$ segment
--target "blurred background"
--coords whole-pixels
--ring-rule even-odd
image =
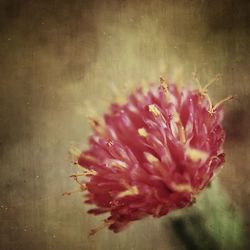
[[[192,72],[196,71],[204,85],[218,73],[222,74],[221,79],[210,88],[209,92],[215,102],[231,94],[236,95],[236,100],[227,104],[224,123],[227,134],[227,140],[225,145],[226,163],[219,175],[221,184],[231,198],[232,208],[231,213],[241,213],[246,234],[250,234],[250,169],[249,164],[250,158],[249,117],[250,99],[249,47],[250,41],[249,14],[250,6],[249,1],[222,0],[218,1],[200,0],[126,0],[120,1],[72,0],[34,1],[0,0],[0,70],[1,74],[0,91],[0,244],[0,250],[33,249],[49,249],[66,250],[70,249],[97,250],[140,250],[189,249],[177,236],[168,217],[159,220],[147,219],[133,224],[124,232],[117,234],[104,230],[92,238],[88,238],[88,232],[101,221],[101,217],[95,217],[86,214],[88,207],[83,205],[81,193],[63,198],[62,192],[74,189],[75,185],[68,177],[75,169],[69,164],[68,151],[72,144],[84,149],[90,130],[86,117],[91,112],[103,113],[114,98],[111,90],[116,88],[120,96],[126,96],[129,91],[143,82],[158,82],[161,74],[184,85],[192,83]],[[241,249],[250,249],[250,242],[245,242]]]

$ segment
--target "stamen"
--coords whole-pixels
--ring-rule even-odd
[[[149,106],[148,104],[149,112],[150,112],[154,114],[156,116],[160,116],[161,114],[161,113],[157,107],[156,108],[155,104],[150,104]]]
[[[146,137],[148,135],[147,131],[143,128],[139,128],[138,130],[138,134],[143,137]]]
[[[206,84],[204,88],[203,86],[203,92],[206,93],[209,86],[211,85],[220,79],[221,75],[222,74],[218,74]]]
[[[91,117],[88,117],[88,120],[91,127],[96,133],[100,135],[105,136],[105,132],[106,134],[104,127],[103,128],[98,120]]]
[[[164,89],[165,90],[167,91],[168,89],[168,85],[167,81],[165,77],[161,76],[160,79],[160,83],[161,85]]]
[[[77,164],[77,162],[81,153],[81,150],[78,148],[74,146],[72,146],[69,150],[69,155],[71,159],[71,161],[73,164]]]
[[[79,168],[79,171],[83,171],[83,169],[88,169],[84,166],[82,166],[77,163],[79,162],[74,162],[74,166]]]
[[[72,176],[73,179],[79,184],[81,189],[85,189],[86,187],[86,185],[79,181],[77,176]]]
[[[211,113],[213,113],[213,107],[212,102],[208,94],[204,94],[203,92],[203,97],[204,95],[207,99],[209,104],[209,108],[208,112]]]
[[[208,87],[214,83],[214,82],[218,81],[221,75],[219,74],[218,74],[202,88],[201,84],[197,76],[196,72],[193,72],[193,77],[197,84],[198,84],[198,88],[201,95],[207,98],[209,105],[209,110],[208,112],[212,114],[213,112],[214,114],[214,110],[213,107],[212,102],[208,94],[207,93]]]
[[[87,175],[85,176],[92,175],[96,175],[97,173],[98,172],[93,169],[89,170],[84,170],[84,173],[83,174]]]
[[[65,192],[61,195],[65,196],[68,195],[68,196],[74,193],[81,192],[85,191],[86,189],[86,185],[85,184],[81,184],[81,187],[71,191]]]
[[[85,174],[83,173],[79,174],[74,174],[69,176],[70,178],[74,178],[74,179],[81,176],[85,176]]]
[[[139,190],[138,190],[137,186],[133,186],[129,188],[129,189],[122,192],[118,194],[117,198],[121,198],[125,196],[128,196],[135,195],[139,194]]]
[[[96,119],[89,117],[88,118],[91,126],[94,127],[100,126],[100,124]]]
[[[87,169],[83,171],[83,173],[74,174],[69,177],[74,178],[76,178],[82,176],[90,176],[95,175],[98,173],[96,171],[92,169],[90,170]]]
[[[208,87],[212,85],[214,83],[220,79],[221,75],[222,74],[218,74],[211,80],[202,88],[199,80],[195,72],[193,72],[193,76],[195,80],[198,84],[199,91],[202,96],[206,97],[209,104],[209,108],[208,112],[211,114],[214,114],[216,109],[223,103],[226,101],[230,100],[234,97],[232,96],[230,96],[224,99],[218,103],[214,106],[213,107],[212,102],[208,94],[207,93]]]
[[[225,102],[233,99],[235,97],[232,95],[229,96],[223,99],[216,104],[214,105],[213,109],[214,111],[221,105]]]
[[[169,92],[168,91],[169,87],[167,81],[164,77],[161,76],[160,79],[160,85],[164,93],[166,98],[170,97],[169,96]]]
[[[74,179],[74,182],[75,180],[77,184],[78,183],[80,187],[80,188],[82,191],[86,190],[86,184],[83,183],[78,180],[78,177],[81,175],[79,174],[80,175],[74,174],[76,175],[72,175],[69,177]]]
[[[199,91],[202,92],[202,89],[201,84],[196,72],[192,72],[193,79],[195,80],[198,86]]]
[[[93,229],[89,232],[89,236],[92,236],[101,230],[107,227],[108,226],[112,225],[115,221],[113,220],[104,220],[103,223],[100,224],[100,225]]]

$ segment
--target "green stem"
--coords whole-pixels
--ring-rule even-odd
[[[232,201],[226,192],[216,179],[214,180],[210,188],[205,189],[198,198],[196,204],[189,208],[182,211],[181,210],[174,214],[171,219],[171,223],[173,230],[176,235],[185,245],[187,250],[237,250],[242,249],[245,239],[242,214]]]

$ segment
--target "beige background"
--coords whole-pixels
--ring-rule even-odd
[[[90,112],[87,103],[100,113],[104,111],[112,99],[111,90],[115,85],[122,96],[142,81],[157,81],[162,73],[185,84],[192,82],[191,71],[196,70],[204,83],[218,73],[222,73],[222,79],[210,89],[210,93],[215,101],[230,94],[237,94],[237,100],[228,104],[225,120],[227,135],[226,149],[227,161],[220,177],[234,201],[242,210],[245,216],[245,226],[250,232],[250,186],[249,182],[250,172],[249,163],[250,159],[249,120],[250,77],[249,70],[249,26],[247,22],[249,3],[241,1],[176,0],[135,1],[8,1],[0,2],[1,43],[0,52],[1,71],[0,96],[0,162],[1,166],[0,171],[0,250],[21,249],[56,249],[61,250],[85,249],[142,250],[184,249],[179,242],[175,240],[168,225],[162,220],[146,220],[136,223],[123,233],[117,235],[104,230],[93,238],[87,238],[88,231],[102,219],[86,215],[80,194],[64,198],[60,194],[73,188],[75,184],[66,177],[74,171],[69,162],[67,151],[72,143],[83,148],[90,130],[85,117]]]

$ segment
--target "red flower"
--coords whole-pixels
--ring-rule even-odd
[[[161,217],[173,210],[185,207],[191,204],[199,192],[208,185],[215,172],[221,167],[224,161],[223,145],[225,134],[221,124],[223,116],[223,102],[231,97],[225,99],[213,107],[205,90],[180,89],[174,84],[166,85],[163,80],[161,86],[151,86],[145,95],[142,89],[138,89],[134,94],[130,95],[125,105],[112,104],[109,113],[104,115],[105,126],[101,126],[97,121],[93,119],[93,134],[89,140],[89,149],[80,154],[77,163],[85,169],[82,175],[89,176],[86,182],[80,182],[77,175],[72,176],[81,184],[81,189],[86,191],[86,203],[93,204],[97,207],[88,211],[93,214],[110,213],[102,226],[107,226],[115,232],[119,232],[130,222],[139,220],[149,215],[156,217]],[[91,231],[93,235],[100,227]]]

